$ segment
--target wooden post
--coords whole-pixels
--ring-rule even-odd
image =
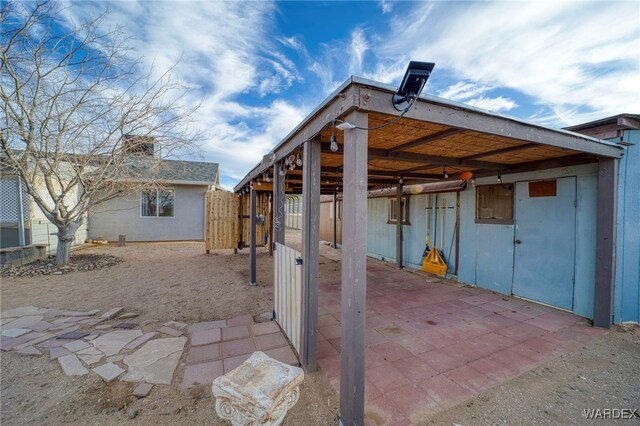
[[[342,265],[341,316],[342,334],[341,343],[342,347],[340,366],[340,421],[343,426],[362,425],[364,418],[365,336],[366,257],[367,235],[367,209],[368,179],[367,170],[368,156],[367,149],[368,145],[367,132],[359,129],[344,130],[343,182],[342,227]],[[368,115],[355,110],[344,119],[361,127],[368,127]]]
[[[321,158],[320,143],[318,139],[305,142],[303,154],[303,204],[302,209],[303,219],[302,223],[303,275],[302,295],[303,299],[303,313],[301,334],[302,340],[302,364],[306,371],[313,372],[317,370],[317,337],[318,303],[319,251],[320,203],[320,172]]]
[[[455,230],[456,234],[455,239],[455,251],[456,255],[455,266],[455,275],[458,276],[459,262],[460,232],[460,190],[456,194],[456,219]]]
[[[257,284],[256,277],[256,232],[257,206],[256,193],[255,189],[251,188],[250,195],[250,263],[250,278],[249,285],[254,286]]]
[[[333,195],[333,244],[333,248],[337,248],[337,214],[338,210],[337,205],[338,200],[337,197],[337,191],[335,191]]]
[[[281,162],[276,162],[273,167],[273,204],[274,208],[273,215],[273,241],[275,247],[275,243],[285,244],[285,176],[280,176],[279,171],[281,166]]]
[[[596,244],[596,263],[595,268],[596,276],[594,310],[594,327],[611,328],[613,320],[613,303],[616,257],[616,229],[617,209],[618,175],[619,159],[599,159],[598,182],[597,217]]]
[[[121,247],[125,246],[126,236],[127,235],[121,234],[118,237],[118,246]]]
[[[403,252],[402,217],[403,208],[402,203],[402,198],[403,186],[402,182],[397,183],[396,206],[396,264],[397,268],[402,269],[403,265]]]

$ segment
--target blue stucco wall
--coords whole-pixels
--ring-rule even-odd
[[[513,271],[513,249],[514,225],[475,224],[475,189],[470,185],[460,195],[460,243],[458,281],[507,294],[511,294]],[[574,313],[592,319],[595,281],[595,254],[597,190],[597,164],[577,166],[503,176],[503,183],[576,176],[576,231]],[[388,216],[388,199],[369,199],[368,208],[368,254],[373,257],[389,261],[395,261],[395,226],[387,224]],[[425,209],[426,195],[422,194],[410,197],[410,226],[404,226],[404,266],[420,268],[426,238]],[[497,177],[489,177],[476,180],[477,185],[495,183]],[[638,262],[636,258],[636,276],[637,281]],[[638,296],[636,286],[635,301]]]
[[[614,322],[640,322],[640,130],[626,130],[622,140],[635,144],[625,149],[625,155],[620,162],[618,210],[618,226],[616,277],[614,299]]]
[[[514,225],[475,224],[475,213],[476,191],[469,186],[461,195],[461,228],[459,281],[506,294],[511,294],[513,271],[513,249]],[[576,200],[576,224],[575,281],[573,312],[584,317],[593,318],[593,298],[595,283],[595,257],[597,174],[597,164],[584,165],[502,176],[503,183],[575,176],[577,185]],[[476,180],[477,185],[495,183],[496,177],[489,177]]]
[[[626,131],[623,139],[636,145],[629,147],[620,163],[617,257],[614,303],[614,323],[640,321],[640,131]],[[475,224],[475,189],[470,185],[460,195],[460,244],[458,281],[506,294],[511,294],[513,268],[513,225]],[[576,224],[574,313],[589,318],[593,317],[595,279],[595,252],[597,205],[597,164],[585,165],[503,176],[504,183],[572,176],[576,176]],[[391,262],[395,262],[395,225],[388,225],[388,200],[383,198],[368,200],[368,255]],[[425,215],[426,195],[422,194],[410,197],[410,226],[404,226],[404,266],[420,268],[425,244],[426,230]],[[476,180],[477,185],[495,183],[495,176]]]

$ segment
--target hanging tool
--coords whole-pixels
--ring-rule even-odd
[[[429,212],[429,204],[430,194],[426,194],[425,208],[426,228],[426,245],[422,255],[423,262],[430,250],[430,235]]]
[[[427,252],[424,258],[422,268],[425,271],[439,275],[446,275],[447,269],[447,265],[443,257],[443,253],[435,246]],[[440,235],[438,235],[438,211],[439,207],[438,198],[438,194],[435,195],[434,218],[435,245],[438,245],[439,240],[441,248],[444,243],[444,209],[441,213],[442,217],[440,219]]]

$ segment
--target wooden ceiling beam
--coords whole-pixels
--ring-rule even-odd
[[[377,148],[368,148],[368,156],[370,160],[382,160],[403,162],[420,163],[429,164],[435,166],[468,166],[482,169],[499,170],[506,168],[507,164],[472,160],[464,160],[460,158],[437,156],[423,154],[404,152],[389,152],[389,150]],[[328,143],[321,143],[321,152],[341,155],[343,151],[343,146],[339,144],[338,151],[332,152]]]
[[[405,151],[412,148],[445,138],[451,136],[464,132],[463,129],[454,128],[450,128],[425,137],[420,138],[389,149],[389,152],[396,152]]]
[[[528,143],[522,145],[507,147],[495,150],[485,152],[463,157],[463,160],[471,160],[491,156],[498,155],[515,152],[535,147],[541,145],[533,143]]]

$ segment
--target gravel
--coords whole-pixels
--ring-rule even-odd
[[[0,275],[4,277],[16,277],[46,275],[61,275],[79,271],[88,271],[106,268],[123,262],[122,258],[110,255],[100,254],[79,254],[75,255],[71,255],[70,264],[58,267],[55,263],[55,256],[49,256],[47,259],[34,262],[30,264],[21,266],[10,265],[6,265],[2,267]]]

